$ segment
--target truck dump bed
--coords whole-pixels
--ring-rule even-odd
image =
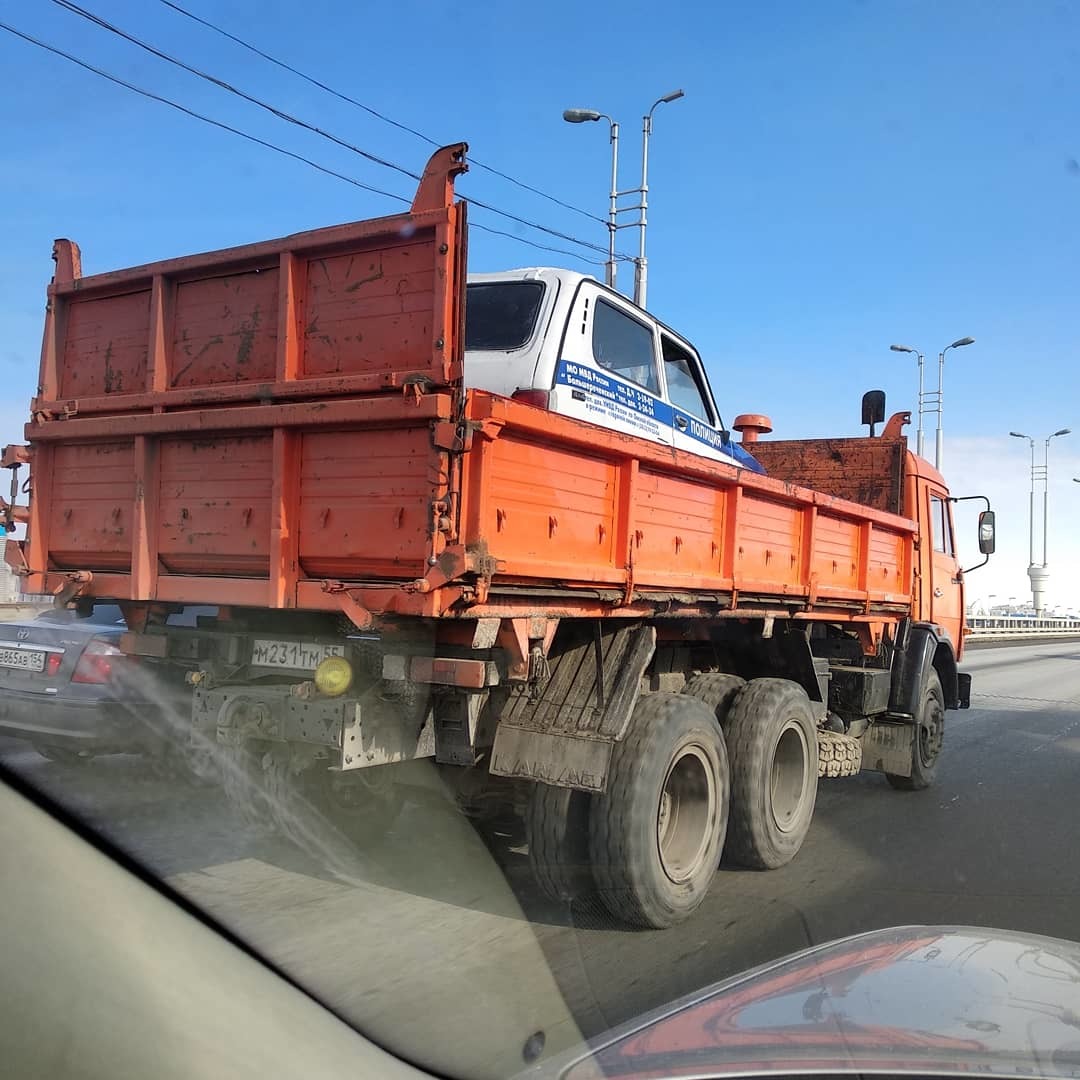
[[[466,208],[453,200],[453,178],[464,169],[462,145],[434,155],[409,213],[83,278],[75,245],[59,240],[43,348],[40,388],[26,432],[32,475],[27,541],[8,550],[29,576],[27,589],[129,599],[344,611],[361,626],[380,614],[435,616],[663,612],[774,610],[812,618],[881,619],[910,609],[914,524],[901,517],[559,416],[482,391],[462,391]]]

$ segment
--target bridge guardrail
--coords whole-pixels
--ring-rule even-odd
[[[967,629],[966,642],[997,640],[1029,640],[1072,636],[1080,638],[1080,619],[1065,617],[1038,618],[1023,616],[969,616],[966,620]]]

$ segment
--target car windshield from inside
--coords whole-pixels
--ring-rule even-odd
[[[565,1054],[708,987],[709,1009],[664,1027],[692,1076],[718,1075],[709,1038],[747,1067],[835,1074],[814,1048],[933,1050],[945,1075],[988,1077],[980,1052],[1031,1043],[1040,1067],[1080,1080],[1080,950],[992,942],[1000,931],[1080,942],[1080,251],[1080,0],[1014,4],[912,0],[616,5],[270,3],[265,0],[60,0],[9,4],[1,18],[0,290],[0,769],[62,807],[158,888],[214,923],[359,1035],[442,1078],[568,1080]],[[101,1066],[68,1025],[95,1018],[110,1041],[144,1034],[110,996],[116,983],[74,950],[99,987],[27,1026],[3,939],[11,896],[36,876],[28,861],[0,866],[0,999],[0,1080],[7,1080],[5,1029]],[[162,1017],[215,981],[182,986],[150,935],[71,871],[69,891],[86,915],[118,916],[117,949]],[[620,1038],[599,1068],[629,1080],[656,1040]],[[716,1003],[714,989],[757,970],[766,984]],[[27,933],[47,976],[63,949]],[[837,952],[798,960],[797,980],[767,966],[837,944]],[[873,1016],[886,983],[912,1007]],[[960,989],[996,967],[969,1009]],[[881,1056],[862,1075],[897,1075]]]
[[[537,281],[474,283],[467,286],[465,346],[467,350],[494,351],[507,351],[517,349],[527,344],[533,334],[543,298],[545,285]]]

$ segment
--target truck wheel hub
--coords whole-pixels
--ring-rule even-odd
[[[776,826],[782,832],[787,833],[797,826],[809,779],[808,775],[810,755],[804,732],[798,723],[793,720],[788,722],[781,732],[774,751],[770,788],[772,816]]]
[[[687,880],[699,870],[702,858],[709,846],[717,809],[718,796],[712,768],[705,750],[696,744],[680,748],[669,767],[662,791],[657,813],[657,843],[661,863],[666,875],[676,883]]]

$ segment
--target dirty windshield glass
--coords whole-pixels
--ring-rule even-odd
[[[920,0],[639,4],[387,3],[46,0],[2,5],[0,47],[0,1075],[17,1077],[393,1076],[402,1064],[454,1078],[811,1075],[1080,1076],[1080,0],[1004,3]]]

